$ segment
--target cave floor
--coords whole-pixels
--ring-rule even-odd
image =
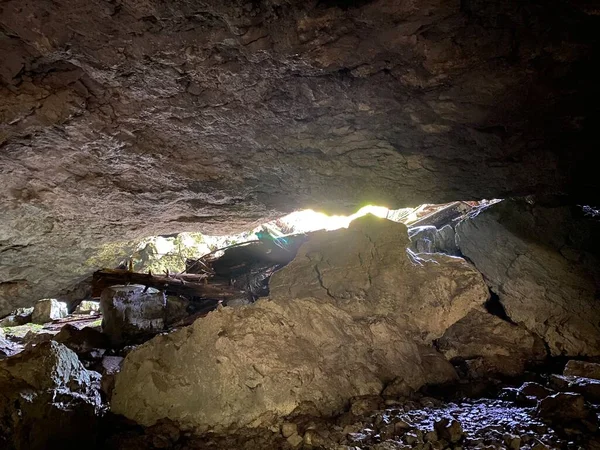
[[[189,436],[179,431],[173,424],[165,422],[146,429],[132,428],[120,430],[109,439],[111,448],[134,450],[145,448],[200,449],[214,450],[235,449],[251,450],[260,449],[333,449],[337,450],[454,449],[530,449],[535,450],[558,449],[600,449],[600,435],[594,422],[600,411],[597,406],[592,420],[569,420],[545,421],[539,418],[534,404],[525,405],[496,398],[464,399],[457,401],[446,401],[430,397],[422,397],[416,400],[384,400],[376,395],[355,399],[348,412],[334,418],[324,418],[308,414],[290,418],[279,427],[243,429],[231,434],[210,434],[202,436]],[[379,403],[383,408],[371,409]]]

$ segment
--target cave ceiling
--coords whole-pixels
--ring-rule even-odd
[[[600,12],[593,2],[448,0],[313,1],[3,0],[0,11],[0,313],[53,293],[115,257],[106,244],[130,242],[148,235],[192,230],[220,234],[236,231],[296,209],[310,207],[331,212],[347,212],[367,203],[396,207],[445,201],[557,193],[579,202],[596,202],[598,187],[591,165],[598,106],[597,61]]]

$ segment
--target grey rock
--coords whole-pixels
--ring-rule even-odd
[[[13,312],[9,315],[0,320],[0,328],[5,327],[11,327],[23,325],[32,321],[33,306],[28,308],[19,308]]]
[[[98,379],[97,374],[86,370],[79,361],[76,354],[61,344],[49,341],[28,349],[17,355],[0,362],[0,444],[3,438],[9,438],[4,443],[7,448],[41,450],[52,448],[68,448],[75,442],[94,442],[98,426],[97,415],[102,409],[99,393],[97,389]]]
[[[32,314],[32,322],[38,324],[44,324],[54,320],[66,317],[68,314],[67,304],[54,299],[40,299],[35,305]]]
[[[559,9],[525,8],[520,0],[432,2],[421,8],[409,1],[331,2],[203,2],[201,12],[194,2],[135,1],[123,6],[102,0],[75,0],[61,2],[6,0],[0,13],[0,24],[11,31],[0,42],[1,117],[0,192],[0,316],[71,285],[101,267],[111,267],[130,251],[115,244],[133,242],[144,236],[195,230],[218,235],[252,227],[261,220],[304,208],[349,213],[366,203],[405,206],[477,198],[498,198],[551,191],[598,199],[594,159],[594,120],[587,105],[597,104],[596,77],[587,64],[595,55],[593,9],[580,6],[594,2],[564,2]]]
[[[547,343],[552,355],[600,355],[600,304],[596,297],[600,283],[600,264],[594,253],[598,224],[592,220],[575,216],[568,207],[543,207],[516,200],[506,200],[493,205],[473,216],[462,221],[456,226],[457,240],[461,251],[483,274],[490,288],[496,293],[508,316],[515,322],[541,337]],[[576,249],[579,255],[577,260],[563,256],[566,248]]]
[[[113,286],[105,289],[101,294],[102,330],[109,338],[113,345],[120,345],[129,341],[135,341],[149,337],[164,330],[166,315],[166,301],[164,293],[155,289],[137,285],[129,285],[127,286]]]
[[[448,361],[434,349],[425,345],[432,337],[441,336],[446,328],[486,301],[489,292],[478,274],[464,260],[436,254],[434,260],[414,260],[409,254],[396,251],[409,245],[405,225],[366,216],[354,222],[349,228],[329,233],[316,233],[303,245],[294,261],[272,277],[272,297],[242,308],[220,308],[186,328],[155,337],[128,354],[117,377],[111,401],[112,410],[142,424],[151,424],[160,418],[167,418],[187,429],[201,431],[270,424],[275,418],[287,416],[302,405],[313,403],[318,414],[338,413],[352,397],[379,394],[387,381],[394,377],[401,378],[409,389],[416,390],[423,386],[456,380],[456,374]]]
[[[74,311],[74,314],[88,315],[100,312],[100,302],[92,300],[84,300],[79,303]]]
[[[451,255],[459,255],[459,249],[456,243],[455,234],[454,228],[450,225],[446,225],[439,229],[438,229],[434,239],[435,243],[435,248],[437,252],[445,253]]]
[[[435,226],[419,226],[417,227],[409,227],[408,232],[411,244],[409,248],[416,253],[430,253],[435,252],[436,248],[435,243],[435,239],[438,231]]]

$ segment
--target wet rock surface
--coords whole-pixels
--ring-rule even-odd
[[[513,321],[541,337],[546,343],[553,356],[600,355],[600,304],[597,300],[597,294],[600,283],[599,245],[598,240],[600,223],[594,219],[584,217],[576,208],[539,206],[520,200],[506,200],[489,207],[460,222],[456,227],[458,244],[463,254],[472,261],[485,278],[492,291],[496,293],[508,317]]]
[[[549,8],[516,0],[501,2],[463,2],[379,0],[365,2],[305,1],[269,2],[163,2],[156,0],[116,3],[94,0],[62,2],[7,0],[0,11],[0,186],[0,209],[0,315],[73,285],[99,267],[117,263],[121,252],[110,244],[179,231],[230,232],[305,206],[337,212],[369,203],[401,206],[552,191],[568,192],[580,200],[598,195],[595,167],[595,110],[587,105],[598,103],[597,75],[588,68],[598,55],[598,18],[592,2],[553,2]]]

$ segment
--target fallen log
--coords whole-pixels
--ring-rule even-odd
[[[238,296],[244,292],[229,286],[229,280],[215,279],[209,279],[209,275],[205,274],[180,274],[154,275],[150,273],[139,273],[121,269],[104,269],[98,271],[93,274],[92,283],[92,295],[98,297],[106,287],[117,285],[137,284],[158,289],[163,290],[168,294],[205,299],[226,299],[232,297]]]

